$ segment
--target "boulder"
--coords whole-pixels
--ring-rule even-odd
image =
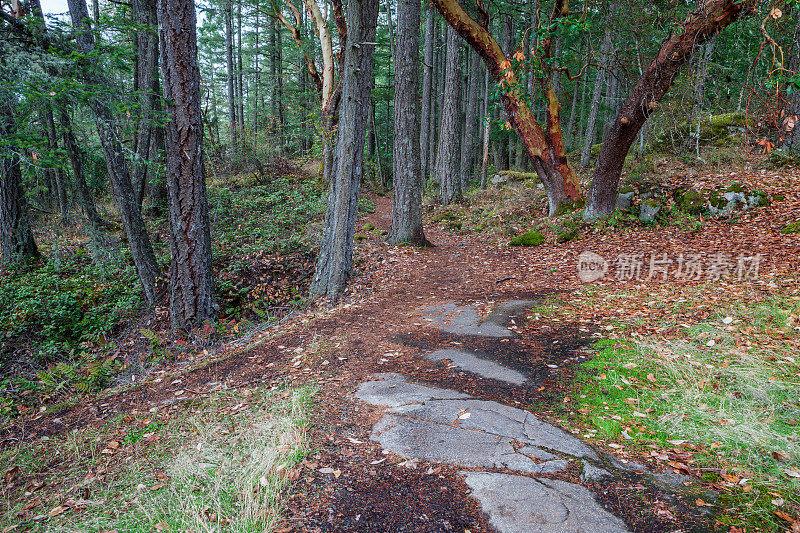
[[[617,197],[615,205],[616,210],[624,211],[628,211],[632,206],[635,194],[634,190],[630,192],[620,192]]]
[[[661,211],[663,207],[654,199],[648,199],[641,204],[639,218],[640,222],[646,223],[650,223],[655,222],[657,216]]]

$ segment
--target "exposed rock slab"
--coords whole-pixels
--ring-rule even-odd
[[[371,439],[381,444],[383,448],[408,459],[418,458],[430,461],[469,467],[483,467],[506,468],[534,474],[561,470],[568,466],[567,461],[550,461],[543,463],[537,463],[527,456],[515,451],[511,439],[479,431],[473,431],[451,426],[399,416],[385,415],[374,427]]]
[[[389,407],[380,421],[374,426],[371,439],[379,443],[386,449],[406,458],[416,458],[464,466],[508,468],[530,473],[541,473],[543,468],[537,460],[554,462],[546,468],[555,468],[558,464],[554,452],[585,458],[597,459],[597,454],[580,440],[545,422],[538,420],[532,413],[495,402],[475,399],[459,392],[406,382],[401,376],[389,375],[387,379],[362,383],[355,395],[367,403]],[[515,449],[513,443],[523,443],[522,447]]]
[[[453,302],[448,302],[439,305],[427,307],[423,309],[424,316],[429,319],[434,326],[443,331],[448,333],[496,338],[508,338],[513,336],[512,332],[502,325],[492,321],[481,321],[476,308],[472,306],[460,306]]]
[[[478,375],[485,378],[498,380],[515,385],[520,385],[527,381],[526,376],[521,373],[495,362],[482,358],[471,352],[448,349],[440,349],[425,356],[427,359],[435,361],[450,360],[455,365],[464,370]]]
[[[624,522],[604,509],[595,500],[591,492],[581,486],[557,480],[539,479],[504,474],[483,472],[462,472],[466,482],[473,492],[473,496],[479,501],[483,511],[488,515],[490,524],[501,533],[619,533],[629,531]]]
[[[451,390],[425,386],[405,381],[403,377],[398,374],[382,374],[381,379],[362,383],[356,393],[356,397],[369,404],[383,406],[396,407],[408,404],[425,402],[434,399],[452,399],[471,398],[467,394]]]

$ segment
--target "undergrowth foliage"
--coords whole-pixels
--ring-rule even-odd
[[[87,348],[94,343],[105,343],[105,335],[122,320],[131,316],[141,304],[141,293],[133,267],[122,265],[110,273],[95,267],[89,259],[77,255],[57,260],[50,259],[40,265],[21,266],[17,269],[4,274],[0,286],[0,356],[5,375],[4,388],[6,392],[25,386],[18,378],[29,377],[32,372],[38,372],[45,386],[58,387],[66,381],[77,383],[80,390],[96,390],[105,385],[110,374],[110,365],[87,355]]]

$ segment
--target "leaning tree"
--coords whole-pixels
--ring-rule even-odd
[[[519,74],[523,64],[531,59],[526,57],[522,46],[508,56],[489,30],[487,14],[479,2],[476,7],[477,19],[470,15],[458,0],[431,0],[444,18],[483,59],[494,82],[498,85],[510,127],[514,129],[523,143],[548,196],[550,216],[555,215],[568,203],[582,199],[582,191],[577,176],[567,158],[560,117],[561,106],[553,86],[553,73],[556,69],[571,77],[566,68],[554,66],[554,44],[559,27],[570,23],[571,13],[568,0],[556,0],[548,23],[544,25],[535,54],[534,85],[545,101],[545,124],[538,123],[527,103]],[[647,119],[656,109],[681,69],[691,57],[697,46],[706,42],[755,6],[757,0],[701,0],[696,7],[662,44],[658,53],[624,102],[613,124],[605,135],[598,165],[594,173],[584,217],[590,219],[610,214],[614,208],[619,180],[627,152]]]

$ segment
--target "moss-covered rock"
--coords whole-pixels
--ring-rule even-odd
[[[781,234],[796,234],[800,233],[800,221],[787,224],[780,230]]]
[[[752,191],[747,195],[748,207],[768,207],[771,203],[771,199],[769,195],[761,191]]]
[[[373,231],[375,228],[374,224],[370,222],[368,222],[362,227],[363,231],[368,232]]]
[[[701,192],[693,190],[685,190],[681,192],[676,191],[675,199],[678,209],[683,212],[695,216],[700,216],[702,213],[705,206],[705,199]]]
[[[557,217],[565,214],[573,212],[579,209],[583,209],[585,205],[585,199],[581,199],[576,201],[568,201],[563,203],[559,205],[555,212],[553,216]]]
[[[572,230],[564,232],[558,235],[556,239],[556,243],[564,243],[572,241],[576,238],[578,234],[576,229],[572,229]]]
[[[663,210],[663,206],[659,200],[654,198],[650,198],[641,203],[640,207],[639,220],[644,223],[654,223],[659,215]]]
[[[538,179],[538,175],[535,173],[531,173],[521,172],[509,170],[498,172],[498,176],[506,176],[508,179],[508,181],[520,181],[533,180]]]
[[[450,210],[443,210],[434,215],[431,219],[433,223],[440,223],[450,221],[455,221],[459,219],[459,215],[455,212]]]
[[[545,240],[544,236],[538,231],[532,230],[517,237],[511,240],[509,243],[510,246],[537,246],[542,244]]]
[[[369,238],[365,235],[360,233],[358,233],[354,235],[354,240],[356,241],[360,241],[368,239]]]
[[[739,183],[735,182],[729,185],[725,190],[725,192],[742,193],[746,192],[746,188]]]
[[[727,113],[703,118],[699,123],[699,139],[702,144],[711,144],[715,146],[725,146],[732,136],[740,132],[745,125],[745,117],[743,113]],[[652,143],[651,148],[656,151],[662,151],[670,147],[671,142],[675,139],[683,140],[698,133],[698,122],[694,121],[690,124],[685,122],[677,126],[677,128],[659,134]]]

